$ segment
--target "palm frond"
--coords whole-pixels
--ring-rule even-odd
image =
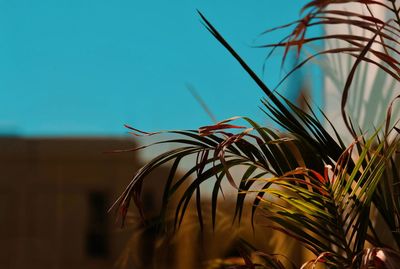
[[[183,136],[183,138],[171,139],[155,143],[177,143],[178,147],[159,155],[139,170],[117,202],[123,216],[132,199],[139,208],[141,202],[140,195],[143,181],[150,172],[165,164],[173,161],[167,181],[163,197],[163,213],[171,197],[180,189],[184,189],[184,193],[180,199],[176,211],[177,226],[181,223],[192,197],[197,196],[201,186],[204,182],[216,179],[214,184],[212,197],[213,219],[217,205],[217,199],[221,189],[222,180],[228,181],[232,187],[238,189],[238,196],[236,208],[236,215],[240,221],[242,209],[245,197],[242,192],[251,189],[255,179],[267,175],[279,176],[302,165],[307,165],[320,170],[324,163],[315,154],[314,146],[300,137],[288,135],[283,136],[281,132],[260,126],[247,117],[240,118],[251,125],[243,131],[235,134],[228,131],[235,129],[241,129],[245,127],[231,124],[231,121],[241,119],[236,117],[214,125],[200,128],[200,133],[192,131],[171,131],[172,134]],[[196,157],[195,165],[185,173],[177,174],[180,164],[184,159]],[[240,167],[245,168],[239,185],[235,180],[231,172],[234,167]],[[198,213],[201,218],[200,202],[198,200]],[[144,132],[136,132],[137,136]],[[259,202],[255,200],[255,205]]]
[[[315,258],[303,264],[303,268],[314,268],[319,262],[331,267],[339,265],[344,268],[367,268],[373,263],[381,261],[389,268],[392,261],[399,258],[397,251],[400,246],[400,172],[397,168],[398,129],[391,119],[395,98],[386,111],[386,124],[367,139],[358,124],[347,112],[347,103],[350,96],[350,88],[362,63],[373,63],[394,80],[400,81],[399,43],[400,29],[399,11],[395,1],[351,0],[313,0],[303,7],[304,18],[294,23],[282,27],[296,26],[292,33],[281,42],[263,47],[284,48],[283,62],[290,48],[296,48],[299,54],[305,45],[321,40],[336,40],[338,47],[316,52],[298,64],[288,75],[317,56],[344,53],[355,59],[348,65],[349,73],[344,80],[341,104],[341,112],[346,126],[356,141],[346,148],[339,132],[327,117],[331,130],[327,129],[307,102],[309,111],[305,111],[266,85],[229,44],[211,23],[199,12],[205,27],[237,61],[265,94],[261,108],[269,118],[279,124],[283,131],[261,126],[247,117],[235,117],[194,130],[148,133],[128,126],[134,136],[158,136],[164,133],[174,135],[173,139],[161,140],[150,145],[169,144],[177,147],[160,154],[150,161],[137,172],[114,206],[120,210],[123,224],[131,200],[141,209],[143,184],[149,174],[160,166],[171,165],[162,194],[161,222],[166,217],[171,200],[175,200],[174,214],[174,228],[181,226],[187,211],[195,212],[201,230],[205,227],[204,216],[210,213],[212,225],[215,229],[219,198],[227,184],[236,191],[233,222],[242,220],[244,207],[250,202],[252,225],[258,208],[268,221],[267,226],[293,237],[315,254]],[[308,38],[306,34],[308,28],[320,25],[333,26],[342,24],[354,27],[367,34],[359,35],[354,33],[326,35]],[[391,247],[381,241],[378,222],[371,218],[374,213],[388,226],[395,243]],[[353,3],[365,6],[369,14],[330,8],[335,5]],[[395,13],[392,19],[385,21],[375,17],[371,9],[375,5]],[[211,210],[205,210],[203,200],[204,185],[208,183],[212,184],[210,199]],[[265,254],[264,259],[270,268],[284,268],[275,255]],[[242,258],[248,268],[256,268],[251,258],[247,253]],[[188,161],[192,162],[191,167],[182,171],[182,164]],[[142,150],[149,146],[142,146],[128,151]],[[146,213],[141,211],[142,218],[146,220]]]
[[[348,171],[347,163],[354,153],[355,142],[342,156],[329,178],[326,173],[323,175],[309,169],[301,168],[289,172],[279,177],[259,179],[269,184],[269,188],[263,190],[269,197],[264,199],[260,197],[262,201],[262,210],[266,218],[274,223],[271,227],[299,240],[318,257],[323,254],[325,263],[342,264],[346,268],[351,266],[358,255],[363,252],[367,239],[369,216],[373,199],[375,192],[382,180],[382,176],[393,153],[398,146],[396,141],[383,151],[385,143],[381,143],[371,150],[372,144],[376,139],[376,133],[362,147],[355,162],[355,167]],[[321,256],[311,263],[322,260]]]
[[[287,24],[283,28],[295,26],[292,32],[279,43],[262,45],[261,48],[272,48],[270,55],[277,48],[284,48],[282,60],[282,65],[286,60],[289,50],[296,49],[299,56],[305,46],[321,41],[329,42],[334,41],[336,45],[332,48],[325,48],[312,53],[303,60],[298,63],[294,68],[287,73],[278,85],[280,85],[293,73],[311,60],[319,56],[336,54],[347,55],[354,58],[353,68],[349,72],[347,76],[346,82],[343,87],[341,108],[342,118],[348,130],[352,133],[353,137],[358,136],[353,132],[354,126],[350,123],[352,120],[347,114],[346,104],[347,104],[350,86],[354,79],[355,72],[361,62],[374,65],[379,69],[398,82],[400,81],[399,42],[400,31],[399,27],[399,10],[396,5],[396,1],[380,1],[358,0],[348,1],[318,0],[307,3],[302,10],[303,18],[291,24]],[[319,35],[309,37],[307,33],[312,29],[321,26],[336,31],[333,33],[326,33]],[[386,19],[382,19],[374,15],[374,8],[378,8],[386,10],[387,13],[392,14],[392,18]],[[342,26],[348,26],[349,30],[343,30]],[[282,28],[273,28],[271,31],[275,31]]]
[[[238,61],[244,69],[267,95],[268,99],[263,100],[266,113],[289,132],[285,135],[273,129],[261,127],[249,118],[242,117],[251,127],[236,126],[229,123],[236,118],[229,119],[213,125],[199,128],[199,132],[191,130],[187,131],[172,131],[168,133],[184,137],[157,142],[153,145],[166,143],[170,144],[175,143],[182,145],[177,148],[159,155],[138,171],[127,188],[115,204],[120,208],[123,218],[131,199],[140,207],[140,201],[141,188],[144,178],[154,169],[171,161],[175,160],[167,185],[171,189],[165,190],[163,201],[166,202],[180,188],[184,185],[185,191],[178,204],[176,212],[177,225],[182,222],[185,212],[194,193],[200,191],[200,185],[204,182],[216,178],[216,183],[214,187],[213,202],[215,210],[219,187],[223,176],[235,188],[241,191],[230,172],[233,167],[245,167],[278,176],[294,169],[299,166],[305,165],[319,172],[323,171],[324,162],[330,163],[339,157],[344,149],[342,143],[337,142],[325,129],[322,124],[314,114],[309,115],[297,107],[288,100],[270,90],[226,41],[205,17],[200,13],[207,28],[216,38]],[[193,167],[182,176],[178,177],[175,172],[183,159],[201,155]],[[135,136],[153,136],[161,133],[148,133],[129,127]],[[253,183],[244,176],[240,187],[247,191]],[[238,193],[237,214],[239,219],[244,196]],[[236,134],[228,132],[235,129],[246,129]],[[201,217],[201,207],[197,206],[197,211]],[[255,200],[253,204],[255,209],[259,201]],[[195,178],[193,182],[189,183],[191,176]],[[139,147],[140,150],[147,147]]]

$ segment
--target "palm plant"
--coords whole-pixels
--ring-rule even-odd
[[[262,101],[262,109],[269,118],[281,127],[281,131],[258,124],[247,117],[235,117],[194,130],[149,133],[127,126],[136,136],[154,136],[170,133],[177,137],[156,142],[152,146],[159,144],[177,144],[176,148],[158,155],[139,170],[115,204],[124,220],[131,201],[140,209],[143,183],[150,172],[167,163],[172,163],[163,191],[160,220],[167,219],[169,203],[173,197],[179,196],[174,212],[174,228],[180,226],[193,199],[200,227],[204,228],[204,210],[202,202],[202,186],[207,182],[213,182],[210,199],[212,226],[216,222],[218,199],[222,192],[222,184],[226,180],[236,192],[234,220],[241,221],[243,209],[250,198],[252,221],[257,213],[266,219],[265,223],[271,228],[295,238],[314,254],[315,258],[304,262],[302,268],[314,268],[318,263],[330,268],[397,268],[400,263],[400,188],[398,158],[399,130],[396,126],[397,120],[392,114],[394,103],[399,97],[394,97],[385,110],[386,118],[373,130],[362,130],[358,123],[358,119],[348,113],[349,94],[359,66],[363,63],[376,66],[388,76],[392,77],[396,82],[400,81],[400,70],[398,61],[400,28],[399,8],[395,0],[314,0],[304,6],[302,19],[270,31],[294,26],[294,30],[279,43],[265,45],[260,47],[272,48],[271,54],[278,47],[284,48],[283,62],[290,48],[296,48],[299,54],[305,45],[321,40],[339,40],[334,48],[326,48],[312,53],[291,70],[284,79],[316,56],[345,54],[354,58],[343,84],[341,103],[341,113],[346,129],[336,129],[326,116],[322,121],[309,103],[306,112],[277,92],[268,88],[206,18],[199,13],[206,28],[232,55],[266,95]],[[344,25],[363,30],[359,34],[351,32],[308,37],[306,33],[309,27]],[[263,265],[257,264],[248,256],[243,255],[247,267],[284,268],[284,264],[273,255],[263,253]],[[373,14],[376,7],[386,10],[393,18],[379,18]],[[363,6],[367,13],[353,9],[336,8],[338,4]],[[188,158],[193,165],[182,174],[179,167]],[[354,141],[347,146],[343,140],[349,131]],[[241,168],[241,175],[232,172],[235,167]],[[144,146],[130,151],[140,150]]]

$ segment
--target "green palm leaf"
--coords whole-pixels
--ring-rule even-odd
[[[299,169],[289,172],[282,176],[262,180],[270,183],[270,188],[262,190],[270,195],[268,199],[262,199],[262,206],[265,217],[275,225],[270,226],[287,234],[300,241],[317,256],[326,253],[324,260],[328,263],[336,264],[341,263],[344,268],[353,266],[355,257],[363,252],[366,243],[372,203],[376,190],[383,178],[382,176],[393,153],[398,145],[398,141],[394,142],[384,150],[384,142],[375,147],[371,147],[377,136],[376,133],[361,146],[362,150],[359,154],[352,170],[347,171],[348,166],[342,165],[354,154],[355,143],[346,151],[338,162],[343,164],[335,167],[330,177],[305,168]]]

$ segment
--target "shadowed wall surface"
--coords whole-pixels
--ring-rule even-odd
[[[0,268],[111,268],[115,259],[121,253],[128,231],[120,231],[113,222],[115,216],[106,213],[109,207],[126,185],[134,170],[138,168],[138,159],[132,154],[107,154],[103,152],[115,149],[133,147],[133,142],[127,139],[84,138],[36,139],[2,138],[0,142],[1,151],[0,156]]]
[[[115,215],[106,213],[110,206],[124,190],[134,173],[141,165],[137,155],[132,153],[112,154],[103,153],[110,150],[131,148],[135,146],[131,139],[104,138],[1,138],[0,146],[0,268],[15,269],[57,268],[61,269],[82,268],[104,269],[119,265],[115,268],[183,268],[201,268],[208,259],[230,257],[237,254],[234,243],[240,236],[256,244],[258,248],[272,251],[283,246],[286,253],[295,253],[294,257],[301,257],[300,247],[286,238],[266,230],[261,222],[255,238],[246,217],[241,226],[232,225],[232,210],[235,204],[229,199],[221,201],[216,228],[213,233],[211,227],[201,236],[194,207],[190,210],[182,226],[169,243],[162,235],[157,235],[152,227],[145,228],[134,209],[128,216],[125,229],[121,229],[115,222]],[[164,182],[169,172],[168,168],[162,168],[152,174],[144,187],[143,203],[146,216],[151,221],[159,212]],[[172,211],[176,205],[178,194],[171,199]],[[210,206],[207,198],[204,202],[205,209]],[[205,213],[209,218],[209,208]],[[211,225],[207,219],[206,225]]]

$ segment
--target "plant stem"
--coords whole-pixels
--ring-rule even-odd
[[[395,2],[397,1],[395,0],[390,0],[391,4],[392,2],[392,6],[393,10],[391,10],[395,13],[396,17],[396,21],[399,26],[400,26],[400,20],[399,11],[396,6]]]

